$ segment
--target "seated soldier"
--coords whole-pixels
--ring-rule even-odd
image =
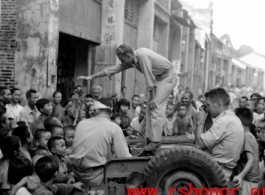
[[[73,170],[77,179],[87,185],[93,186],[102,184],[104,177],[104,166],[107,161],[111,159],[114,155],[118,158],[131,157],[127,144],[126,140],[120,127],[110,121],[111,111],[109,102],[106,98],[102,98],[99,102],[95,101],[95,109],[98,109],[98,115],[88,120],[81,121],[76,128],[75,135],[72,147],[72,152],[70,156],[73,166]],[[114,154],[111,152],[113,147]]]

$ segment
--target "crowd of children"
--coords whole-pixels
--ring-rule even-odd
[[[69,100],[65,102],[65,107],[62,103],[62,95],[59,91],[54,93],[51,100],[44,98],[38,99],[38,93],[34,90],[30,90],[25,94],[28,102],[24,108],[19,104],[22,94],[21,90],[16,88],[10,90],[3,87],[0,92],[0,194],[23,195],[33,194],[37,195],[44,194],[71,194],[74,189],[82,190],[82,184],[77,181],[71,166],[71,161],[69,157],[72,151],[71,147],[75,136],[75,127],[79,122],[93,117],[97,115],[97,111],[94,106],[94,101],[100,99],[102,87],[94,87],[93,95],[88,94],[84,96],[83,91],[81,86],[77,86],[74,93]],[[249,98],[244,96],[239,99],[239,108],[234,109],[235,114],[241,119],[245,132],[245,138],[243,150],[237,166],[231,179],[235,181],[237,186],[242,186],[244,192],[255,186],[264,176],[262,173],[265,167],[263,158],[265,146],[265,119],[264,115],[265,105],[265,98],[258,94],[254,94]],[[200,109],[205,105],[203,96],[199,96],[198,101],[194,102],[192,93],[188,90],[175,97],[173,93],[169,97],[163,129],[163,136],[185,136],[191,140],[195,140],[195,133],[197,126],[197,117]],[[114,97],[109,97],[108,100],[112,106],[112,114],[111,121],[126,130],[133,129],[145,134],[146,121],[145,116],[147,105],[143,94],[132,96],[131,102],[125,98],[121,99]],[[141,174],[137,173],[132,173],[127,179],[128,186],[139,182],[143,186],[145,182]],[[124,134],[128,134],[127,130]]]
[[[62,94],[59,92],[55,92],[51,99],[44,98],[38,99],[38,93],[34,90],[30,90],[26,92],[27,105],[23,108],[19,103],[22,98],[22,93],[20,89],[16,88],[10,90],[7,88],[0,88],[0,120],[1,124],[0,129],[0,194],[44,194],[49,192],[52,194],[71,194],[74,188],[81,190],[81,183],[77,182],[71,166],[71,161],[69,157],[72,151],[72,144],[74,139],[76,126],[80,121],[96,116],[97,112],[94,107],[94,101],[101,99],[101,92],[102,88],[98,86],[94,87],[93,95],[88,94],[84,96],[82,86],[77,86],[74,93],[69,100],[65,102],[65,108],[62,104]],[[145,112],[146,104],[143,96],[134,95],[132,99],[132,106],[127,99],[119,99],[112,97],[107,99],[111,103],[113,112],[111,120],[123,129],[132,128],[144,132],[145,126]]]

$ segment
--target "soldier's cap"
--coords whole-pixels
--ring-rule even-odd
[[[135,53],[134,52],[131,46],[126,44],[122,44],[119,46],[118,47],[116,50],[116,54],[118,55],[123,54]]]
[[[111,108],[105,105],[98,101],[94,101],[94,108],[97,109],[111,109]]]

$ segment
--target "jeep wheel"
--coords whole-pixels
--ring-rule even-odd
[[[219,165],[211,156],[204,152],[195,148],[180,146],[181,147],[167,149],[160,152],[149,161],[145,168],[144,172],[146,179],[147,183],[147,187],[158,187],[158,194],[169,194],[169,188],[177,188],[172,194],[179,194],[179,190],[184,187],[189,194],[189,186],[191,183],[193,188],[199,189],[203,187],[205,188],[216,187],[221,187],[226,186],[226,179],[221,167]]]

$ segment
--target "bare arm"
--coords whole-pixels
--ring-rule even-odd
[[[195,147],[202,150],[206,149],[206,145],[204,143],[201,138],[201,134],[203,134],[204,128],[204,124],[199,124],[199,125],[196,132],[195,141]]]
[[[88,76],[80,76],[79,75],[78,80],[82,79],[91,80],[95,78],[107,76],[106,75],[104,71],[99,71],[101,72],[98,72],[92,75]]]
[[[79,76],[78,79],[82,79],[91,80],[95,78],[107,76],[110,78],[111,78],[111,76],[115,74],[120,72],[129,68],[130,68],[134,67],[131,65],[117,64],[117,65],[105,68],[105,69],[92,75],[88,76]]]
[[[235,184],[237,188],[240,184],[241,186],[241,183],[245,176],[250,170],[252,167],[254,160],[254,155],[250,152],[247,151],[246,154],[247,158],[247,162],[243,170],[239,175],[235,176],[233,180],[238,182]]]
[[[177,135],[178,133],[179,132],[177,119],[175,119],[173,126],[173,131],[174,135]]]
[[[18,189],[26,185],[27,181],[27,177],[24,177],[23,179],[19,181],[16,185],[13,186],[11,190],[10,195],[15,195],[17,193]]]
[[[191,134],[196,131],[193,131],[193,123],[191,117],[189,121],[188,132]]]
[[[201,136],[204,132],[205,122],[205,118],[206,120],[207,115],[203,109],[200,109],[200,111],[198,115],[198,122],[199,124],[197,130],[195,132],[195,147],[202,150],[206,149],[206,145],[205,144],[201,138]]]

